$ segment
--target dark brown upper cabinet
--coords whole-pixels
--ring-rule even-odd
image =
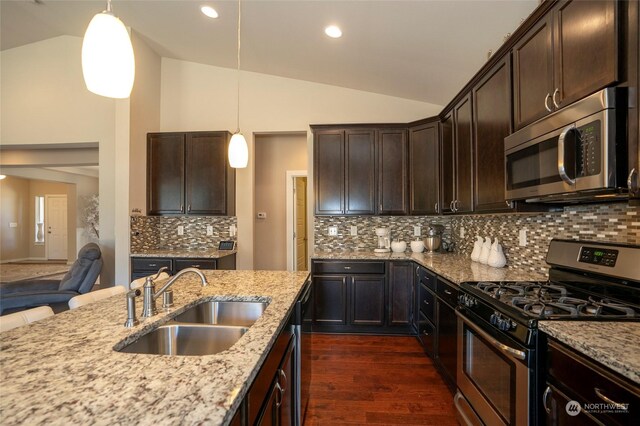
[[[474,170],[473,163],[472,103],[471,93],[454,107],[454,123],[455,157],[456,162],[455,173],[456,178],[455,181],[456,195],[452,206],[455,213],[467,213],[473,211],[473,174]]]
[[[409,128],[409,193],[410,207],[409,214],[414,215],[423,215],[436,214],[440,212],[440,169],[439,165],[440,125],[436,118],[435,121],[422,124]]]
[[[453,202],[455,199],[455,156],[455,143],[453,130],[454,128],[454,115],[452,110],[445,117],[442,122],[441,129],[442,133],[441,148],[441,182],[442,194],[440,211],[443,213],[453,213]]]
[[[378,161],[378,214],[397,215],[406,215],[408,210],[408,192],[407,188],[408,184],[408,150],[407,131],[403,129],[380,129],[378,133],[377,143]]]
[[[181,133],[149,133],[147,137],[148,203],[148,215],[235,215],[235,170],[230,167],[227,160],[227,152],[230,135],[228,132],[185,132]]]
[[[535,25],[513,46],[514,74],[514,126],[518,129],[562,107],[614,83],[618,80],[618,12],[619,2],[608,0],[604,1],[562,0]]]
[[[472,89],[473,99],[473,112],[475,152],[475,164],[474,169],[475,181],[474,212],[492,211],[508,211],[512,210],[510,203],[506,203],[505,196],[504,138],[512,132],[511,83],[511,66],[509,54],[502,61],[495,65],[477,85]]]
[[[314,127],[314,165],[315,215],[362,215],[385,214],[406,214],[408,205],[407,158],[408,146],[406,128],[351,128],[327,126]]]

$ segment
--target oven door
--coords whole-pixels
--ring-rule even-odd
[[[530,402],[532,379],[532,370],[528,367],[534,352],[519,345],[506,336],[497,337],[484,330],[463,314],[457,311],[458,319],[458,349],[457,380],[458,388],[466,400],[485,425],[530,425]],[[459,418],[469,417],[467,413],[458,412]]]
[[[608,143],[615,140],[615,122],[612,118],[613,110],[605,110],[552,131],[519,143],[517,138],[513,138],[507,146],[505,153],[506,195],[507,200],[535,199],[580,191],[600,190],[615,187],[615,155],[612,155],[613,144]],[[517,137],[526,137],[526,133]]]

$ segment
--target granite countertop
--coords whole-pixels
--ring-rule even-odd
[[[542,280],[547,280],[547,276],[539,272],[516,269],[508,267],[502,268],[495,268],[471,261],[469,257],[458,254],[448,253],[414,253],[410,252],[398,253],[376,253],[372,251],[337,251],[333,252],[321,251],[314,251],[312,259],[321,260],[325,259],[330,260],[396,260],[413,261],[456,284],[467,281]]]
[[[640,323],[634,322],[571,321],[540,321],[538,325],[540,330],[579,352],[628,378],[636,383],[640,384],[640,355],[637,350],[640,346]]]
[[[143,251],[130,253],[130,257],[156,257],[179,258],[206,258],[217,259],[237,253],[237,250],[220,250],[213,248],[209,249],[148,249]]]
[[[210,285],[202,288],[199,278],[193,274],[184,275],[173,285],[175,308],[149,318],[140,318],[140,325],[129,329],[123,326],[126,317],[125,296],[119,295],[0,334],[0,416],[3,425],[38,424],[227,424],[241,402],[293,307],[307,277],[307,272],[235,271],[203,271]],[[206,356],[165,356],[121,353],[114,351],[114,345],[120,347],[202,300],[243,300],[268,301],[269,305],[263,314],[235,345],[222,353]],[[136,301],[138,317],[142,309],[142,300],[139,296]]]

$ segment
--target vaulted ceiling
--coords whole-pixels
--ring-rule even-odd
[[[537,5],[538,0],[451,0],[377,1],[373,0],[329,1],[290,0],[286,1],[242,0],[242,69],[262,73],[328,84],[438,104],[446,104],[486,61],[488,51],[498,49],[507,33],[512,33]],[[141,35],[159,55],[166,57],[231,68],[236,66],[236,46],[237,2],[225,0],[113,0],[114,13],[128,26]],[[0,46],[3,50],[61,35],[82,36],[91,17],[106,8],[106,1],[22,0],[1,0],[0,5]],[[344,33],[341,39],[329,39],[322,30],[329,24],[339,25]],[[199,10],[204,3],[213,6],[219,13],[219,19],[206,18]]]

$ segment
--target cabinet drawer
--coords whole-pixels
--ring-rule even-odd
[[[175,272],[188,268],[196,268],[204,270],[213,270],[217,269],[217,263],[216,259],[175,259]]]
[[[172,259],[162,258],[132,258],[132,269],[134,272],[143,271],[149,271],[154,272],[163,267],[167,267],[171,272],[172,268]]]
[[[433,323],[435,319],[435,293],[429,290],[425,285],[421,283],[419,287],[419,304],[421,313],[427,317]]]
[[[334,274],[338,273],[343,274],[385,274],[385,262],[345,262],[339,261],[335,262],[321,261],[313,261],[313,269],[315,274]]]
[[[421,311],[419,315],[418,332],[418,337],[425,351],[429,356],[433,357],[434,353],[435,345],[435,327],[426,317]]]
[[[437,291],[437,295],[444,301],[452,307],[456,307],[458,303],[458,289],[451,284],[439,278],[438,277],[437,284],[438,286]]]
[[[554,341],[549,341],[548,366],[549,381],[558,383],[559,387],[568,392],[568,396],[583,403],[591,403],[606,404],[612,401],[622,404],[628,404],[628,412],[620,413],[592,414],[606,424],[633,424],[632,419],[640,419],[640,388],[615,373],[611,372]]]
[[[421,267],[420,266],[418,273],[421,283],[434,292],[436,291],[436,277],[426,269]]]

